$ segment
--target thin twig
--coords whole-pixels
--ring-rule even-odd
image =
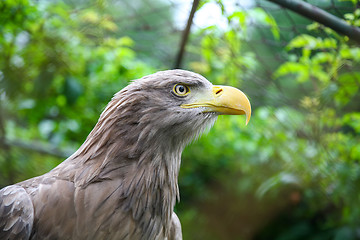
[[[192,6],[192,8],[189,15],[186,27],[183,32],[179,50],[177,55],[176,60],[174,67],[176,69],[180,68],[181,67],[184,53],[186,44],[187,43],[191,27],[195,13],[197,10],[200,0],[194,0]]]

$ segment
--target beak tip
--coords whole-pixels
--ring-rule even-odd
[[[250,115],[248,116],[246,116],[246,126],[247,126],[250,120]]]

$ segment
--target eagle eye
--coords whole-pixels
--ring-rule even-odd
[[[174,86],[173,91],[176,95],[180,96],[184,96],[188,94],[189,92],[190,94],[190,90],[188,86],[182,84],[178,84]]]

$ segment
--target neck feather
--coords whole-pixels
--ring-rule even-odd
[[[182,151],[186,144],[215,122],[216,116],[201,117],[205,121],[198,121],[195,116],[188,116],[185,122],[183,116],[167,114],[164,118],[164,109],[160,106],[141,109],[141,105],[146,104],[147,98],[141,95],[134,96],[125,89],[118,94],[121,98],[115,96],[101,115],[99,121],[91,132],[82,146],[62,164],[58,168],[62,175],[67,175],[78,187],[85,187],[92,183],[105,180],[118,181],[121,187],[120,202],[122,211],[128,211],[132,216],[133,220],[137,222],[145,236],[152,236],[161,232],[167,233],[176,199],[179,199],[178,178]]]
[[[118,106],[109,104],[101,116],[98,122],[83,144],[66,162],[72,164],[63,164],[66,168],[62,169],[62,173],[69,173],[71,168],[73,172],[73,180],[77,186],[84,187],[95,182],[107,180],[119,181],[121,188],[121,205],[122,211],[127,211],[142,229],[143,236],[155,236],[160,232],[167,233],[176,199],[179,199],[178,178],[182,150],[186,145],[174,139],[164,139],[160,136],[165,133],[146,126],[152,123],[138,122],[124,111],[120,116]]]

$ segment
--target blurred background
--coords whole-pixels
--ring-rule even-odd
[[[212,131],[185,149],[179,180],[182,201],[175,206],[182,223],[184,239],[238,239],[242,240],[261,239],[360,239],[360,59],[359,40],[340,34],[325,26],[269,1],[261,0],[152,0],[72,0],[57,1],[37,0],[1,0],[0,5],[0,187],[47,172],[74,152],[82,143],[97,121],[100,114],[113,95],[133,80],[160,70],[182,68],[198,72],[215,84],[226,84],[240,88],[248,95],[253,107],[253,115],[249,125],[245,127],[245,118],[237,116],[220,116]],[[360,25],[360,11],[357,0],[308,0],[306,2],[322,9],[356,27]]]

